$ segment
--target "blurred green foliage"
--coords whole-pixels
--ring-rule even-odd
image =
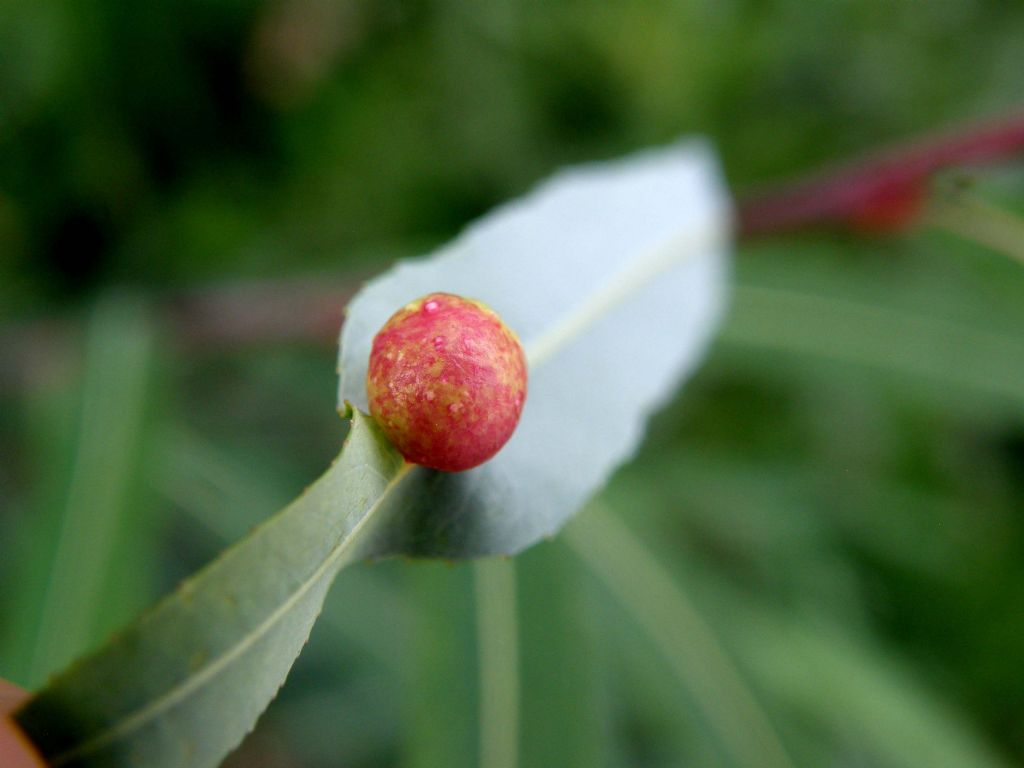
[[[334,418],[334,350],[275,346],[202,355],[181,352],[148,308],[167,291],[242,278],[321,274],[350,280],[449,237],[467,221],[567,162],[610,156],[695,131],[713,136],[736,189],[897,139],[1010,107],[1024,90],[1024,7],[1014,3],[853,1],[559,2],[155,0],[4,0],[0,5],[0,317],[5,323],[57,315],[86,328],[71,349],[44,335],[33,340],[45,360],[0,392],[0,674],[30,685],[103,636],[300,491],[334,456],[344,427]],[[655,421],[645,450],[569,534],[518,558],[522,765],[731,766],[745,735],[714,728],[722,688],[705,689],[685,669],[721,669],[700,654],[726,657],[797,766],[1014,765],[1024,757],[1024,268],[980,247],[926,231],[874,242],[823,232],[740,249],[733,315],[700,375]],[[346,570],[290,681],[232,764],[264,766],[472,766],[477,761],[477,668],[472,567],[392,562]],[[637,537],[641,561],[620,564],[656,597],[623,601],[584,549],[604,542],[596,513],[620,521]],[[691,666],[668,659],[643,626],[678,626],[687,604],[707,627],[708,644],[677,639]],[[979,177],[979,190],[1018,210],[1024,203],[1021,173],[1011,171]],[[661,563],[671,586],[643,582],[649,564]]]

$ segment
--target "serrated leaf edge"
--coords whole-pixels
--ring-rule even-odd
[[[406,476],[413,466],[405,462],[386,484],[381,493],[346,538],[335,547],[312,574],[256,628],[242,637],[237,643],[149,704],[72,749],[50,758],[49,764],[54,768],[58,768],[86,755],[93,753],[148,724],[207,684],[270,632],[310,590],[320,582],[360,538],[362,532],[373,519],[391,490]]]

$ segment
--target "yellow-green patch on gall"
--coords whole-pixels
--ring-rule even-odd
[[[370,412],[399,451],[410,462],[445,471],[461,471],[475,467],[492,457],[510,438],[518,422],[526,398],[527,377],[525,356],[518,338],[493,311],[481,303],[450,294],[436,292],[404,306],[389,319],[374,338],[366,383]]]

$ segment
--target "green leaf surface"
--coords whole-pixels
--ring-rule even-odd
[[[60,676],[16,713],[16,718],[54,768],[62,766],[138,766],[147,768],[214,766],[240,741],[278,690],[318,616],[328,587],[339,568],[371,553],[380,510],[407,472],[407,467],[370,421],[356,412],[341,457],[304,495],[183,585],[176,592],[97,653]]]
[[[638,447],[647,417],[670,396],[701,358],[722,313],[729,220],[728,205],[711,151],[701,143],[683,143],[612,163],[597,164],[563,172],[531,194],[488,215],[432,258],[403,263],[365,287],[351,303],[341,337],[339,399],[366,408],[365,379],[372,338],[391,314],[408,302],[436,290],[483,300],[522,338],[529,365],[529,392],[520,424],[508,444],[488,463],[465,473],[449,474],[417,468],[408,479],[413,506],[403,510],[387,548],[393,553],[454,558],[515,553],[560,529],[570,517]]]

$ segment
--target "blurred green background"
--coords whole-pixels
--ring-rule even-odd
[[[351,288],[398,257],[421,253],[565,163],[616,155],[695,132],[713,137],[735,190],[930,130],[1017,107],[1024,85],[1024,5],[1002,2],[869,0],[664,2],[297,0],[1,0],[0,18],[0,675],[34,687],[301,491],[336,454],[344,428],[334,413],[334,349],[324,341],[188,345],[164,319],[180,292],[229,289],[249,281]],[[1024,266],[979,245],[923,227],[885,239],[820,232],[740,246],[731,316],[704,369],[654,422],[646,448],[564,535],[516,559],[520,664],[519,763],[524,766],[1016,766],[1024,759]],[[262,768],[479,764],[479,671],[473,565],[390,562],[345,570],[287,685],[229,765]],[[973,193],[1008,210],[1024,210],[1024,170],[1013,164],[972,175]]]

